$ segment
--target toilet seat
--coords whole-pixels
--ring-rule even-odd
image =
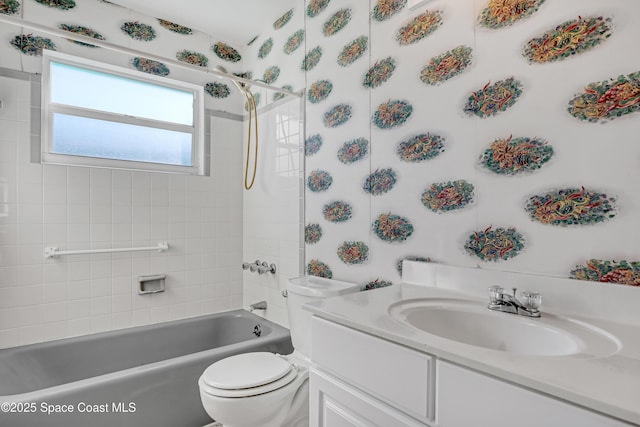
[[[199,380],[199,384],[202,391],[213,396],[224,397],[249,397],[270,392],[283,387],[292,382],[298,374],[298,369],[287,360],[275,354],[266,352],[257,352],[255,353],[247,353],[229,357],[214,363],[205,370]]]

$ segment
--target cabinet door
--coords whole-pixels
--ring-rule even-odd
[[[311,368],[309,382],[310,402],[309,427],[423,427],[426,426],[364,393],[339,381],[328,374],[321,371],[316,368]]]
[[[595,413],[585,409],[457,366],[437,360],[437,398],[436,419],[439,427],[487,426],[496,427],[567,427],[571,426],[588,427],[629,427],[629,424]]]
[[[435,362],[433,357],[379,338],[314,316],[312,320],[312,336],[311,359],[315,365],[374,397],[423,422],[427,423],[433,421],[433,409],[435,405],[434,391],[435,385],[433,375]]]

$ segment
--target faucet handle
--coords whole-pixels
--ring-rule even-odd
[[[489,304],[492,305],[498,304],[501,300],[502,299],[501,294],[503,294],[504,290],[504,288],[500,286],[492,286],[488,288],[489,296]]]
[[[522,303],[527,309],[532,310],[538,311],[541,305],[542,298],[540,293],[527,291],[522,291]]]

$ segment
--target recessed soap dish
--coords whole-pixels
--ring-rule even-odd
[[[166,274],[161,274],[159,275],[155,275],[139,276],[138,279],[139,285],[138,294],[148,294],[161,292],[165,292],[165,284]]]

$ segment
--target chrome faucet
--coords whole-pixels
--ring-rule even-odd
[[[242,265],[242,269],[245,270],[249,269],[252,273],[253,272],[257,271],[258,267],[261,265],[259,260],[257,260],[253,263],[243,262]]]
[[[538,293],[526,291],[522,291],[522,302],[517,299],[516,294],[517,288],[512,288],[512,294],[505,293],[504,288],[497,286],[493,286],[489,288],[489,300],[488,309],[498,311],[530,317],[540,317],[541,295]]]
[[[276,274],[276,264],[269,264],[265,261],[261,262],[260,260],[257,260],[253,263],[244,262],[242,265],[242,269],[245,270],[249,269],[252,272],[257,272],[262,275],[268,272],[272,274]]]
[[[255,310],[266,310],[267,308],[267,302],[265,301],[261,301],[250,305],[249,307],[249,311],[253,312]]]

